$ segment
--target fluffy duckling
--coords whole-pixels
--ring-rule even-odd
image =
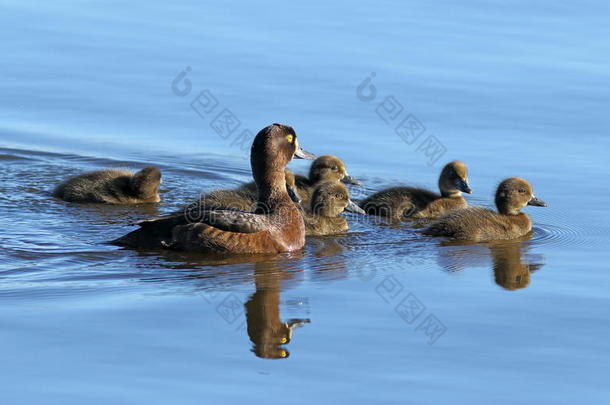
[[[253,176],[257,187],[257,205],[254,212],[239,211],[234,209],[208,208],[199,211],[165,217],[139,223],[141,228],[112,242],[121,246],[151,248],[167,248],[177,250],[197,251],[203,253],[252,254],[292,252],[301,249],[305,242],[305,227],[300,208],[291,200],[286,188],[285,167],[294,157],[299,158],[314,159],[314,156],[304,151],[299,145],[295,131],[292,127],[280,124],[273,124],[259,131],[253,142],[251,150],[251,164]]]
[[[345,211],[362,214],[366,213],[351,200],[348,190],[342,183],[329,181],[319,184],[314,190],[312,195],[309,209],[304,211],[304,218],[306,229],[306,235],[330,235],[344,233],[348,231],[348,221],[339,214]]]
[[[117,169],[108,169],[85,173],[68,179],[55,188],[53,196],[69,202],[90,203],[125,204],[150,203],[160,202],[159,189],[161,181],[161,170],[151,165],[135,173]]]
[[[532,221],[526,214],[519,212],[526,205],[546,207],[546,203],[534,196],[532,187],[527,180],[515,177],[506,179],[499,184],[495,197],[495,203],[498,210],[497,213],[488,209],[476,207],[459,210],[451,213],[428,226],[422,233],[432,236],[445,236],[457,239],[473,241],[484,241],[514,239],[528,234],[532,228]]]
[[[462,191],[469,194],[473,191],[469,187],[467,168],[463,162],[454,161],[449,163],[443,168],[439,177],[438,185],[440,190],[440,195],[424,189],[412,187],[393,187],[376,193],[362,201],[360,205],[368,214],[386,217],[398,221],[410,218],[437,218],[453,210],[467,207],[467,202],[462,195]]]
[[[356,179],[348,174],[345,164],[340,158],[332,155],[324,155],[317,158],[311,165],[308,177],[300,175],[295,175],[296,191],[298,195],[301,199],[304,206],[308,206],[313,192],[318,183],[328,181],[342,182],[349,185],[360,185],[361,183]]]

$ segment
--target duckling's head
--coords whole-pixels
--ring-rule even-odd
[[[299,145],[296,134],[293,128],[286,125],[275,123],[262,129],[256,136],[253,142],[251,150],[251,164],[254,178],[257,184],[264,179],[266,175],[282,173],[286,165],[294,158],[311,159],[315,159],[315,156],[303,150]]]
[[[338,217],[343,211],[347,211],[361,214],[365,214],[365,212],[353,202],[351,201],[349,193],[346,187],[342,184],[338,182],[328,181],[329,182],[324,182],[317,186],[312,195],[311,202],[311,212],[316,215],[327,217]]]
[[[495,202],[499,212],[505,215],[517,215],[523,207],[528,205],[546,207],[547,203],[534,196],[532,185],[527,180],[515,177],[503,180],[498,186],[495,197]]]
[[[441,172],[439,179],[439,188],[443,196],[447,197],[460,196],[462,191],[469,194],[472,193],[468,180],[468,174],[466,165],[460,161],[453,161],[444,166]]]
[[[346,169],[344,162],[338,157],[331,155],[324,155],[317,158],[310,167],[309,178],[312,183],[317,183],[321,181],[340,181],[346,184],[358,185],[362,184],[358,180],[349,175]]]
[[[130,181],[130,188],[134,191],[138,198],[145,199],[152,199],[157,195],[161,181],[161,171],[158,167],[148,166],[134,174]]]

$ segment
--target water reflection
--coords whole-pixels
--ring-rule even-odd
[[[516,290],[528,287],[531,281],[531,274],[541,268],[544,264],[544,256],[536,254],[531,254],[529,241],[533,238],[531,234],[517,240],[474,244],[457,241],[443,241],[438,252],[437,262],[447,271],[453,272],[462,271],[467,268],[482,267],[488,267],[491,262],[494,279],[497,285],[507,290]]]
[[[280,316],[280,296],[282,279],[285,275],[276,261],[269,263],[255,263],[254,279],[256,290],[245,303],[245,309],[247,324],[247,333],[253,345],[251,350],[257,357],[269,359],[279,359],[289,357],[289,352],[285,347],[292,339],[293,330],[311,321],[307,319],[291,319],[283,323]]]

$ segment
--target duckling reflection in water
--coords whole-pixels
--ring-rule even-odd
[[[413,218],[437,218],[454,210],[467,207],[467,202],[461,192],[470,194],[472,191],[469,185],[466,165],[459,161],[454,161],[447,164],[442,170],[438,182],[440,194],[424,189],[413,187],[395,187],[380,191],[365,199],[360,204],[367,214],[385,217],[398,221]]]
[[[503,244],[497,244],[490,246],[493,259],[493,267],[495,283],[507,290],[515,290],[525,288],[530,284],[530,276],[532,272],[537,270],[544,264],[538,263],[534,264],[524,263],[522,260],[522,252],[521,243],[507,243]]]
[[[312,194],[309,208],[304,210],[304,218],[307,236],[319,235],[333,235],[347,232],[349,227],[346,219],[340,215],[345,211],[361,214],[366,214],[363,210],[351,201],[349,193],[346,187],[342,184],[338,182],[327,181],[320,184],[316,187]]]
[[[53,192],[53,196],[69,202],[89,203],[124,204],[151,203],[160,202],[159,189],[161,181],[161,172],[157,167],[149,166],[135,173],[130,171],[111,169],[102,170],[85,173],[68,179],[57,186]]]
[[[519,210],[528,205],[546,207],[546,203],[534,196],[532,187],[529,182],[521,178],[508,178],[500,183],[496,192],[495,201],[498,211],[497,213],[488,209],[476,207],[455,211],[433,223],[423,230],[424,235],[435,236],[444,236],[462,240],[477,241],[486,241],[514,239],[528,234],[532,228],[531,218]]]
[[[280,316],[280,304],[281,278],[284,273],[265,263],[256,263],[255,268],[255,281],[256,291],[245,304],[248,336],[253,344],[252,352],[258,357],[269,359],[280,359],[289,357],[289,352],[284,346],[291,342],[293,330],[310,322],[310,319],[292,319],[286,322],[282,322]]]

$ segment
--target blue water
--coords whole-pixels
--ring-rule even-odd
[[[0,5],[1,64],[0,69],[0,248],[0,352],[3,362],[0,403],[261,403],[499,403],[606,403],[610,400],[607,237],[610,231],[607,157],[610,95],[610,5],[602,1],[570,2],[397,2],[190,2],[163,3],[94,1],[60,2],[7,1]],[[355,200],[390,185],[406,183],[434,188],[442,164],[457,158],[469,164],[473,204],[491,205],[494,188],[504,177],[525,176],[550,208],[526,208],[535,225],[533,239],[495,249],[487,245],[448,246],[416,234],[410,226],[388,227],[350,214],[350,233],[340,237],[310,238],[303,252],[254,262],[209,263],[193,255],[120,250],[104,243],[133,229],[134,221],[172,211],[202,191],[235,186],[250,179],[247,137],[274,121],[294,126],[302,146],[316,154],[337,154],[366,186],[351,190]],[[48,192],[66,176],[105,167],[139,168],[154,162],[164,172],[163,202],[151,207],[78,206],[53,200]],[[271,325],[297,318],[304,323],[283,347],[285,358],[270,361],[257,352],[247,327],[261,327],[251,316],[253,307],[267,315]],[[406,299],[420,304],[417,319],[402,319],[394,309]],[[417,129],[400,137],[395,128],[407,118]],[[214,121],[221,113],[232,118],[231,132]],[[306,173],[307,162],[292,162],[291,169]],[[425,321],[436,321],[438,329],[427,329]]]

